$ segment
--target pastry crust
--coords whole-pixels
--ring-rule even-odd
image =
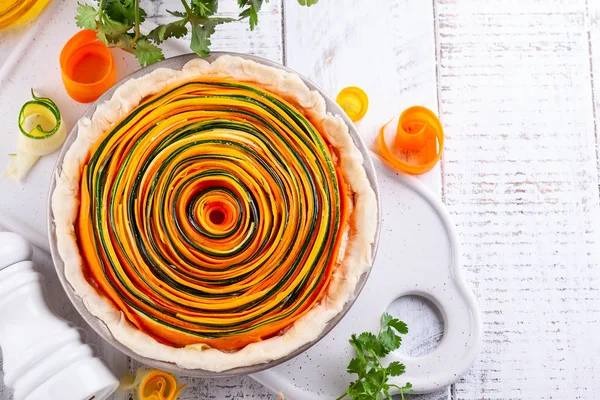
[[[345,303],[351,299],[360,276],[371,267],[371,247],[375,236],[377,220],[377,199],[366,176],[362,155],[356,147],[342,118],[327,112],[324,99],[318,92],[310,90],[297,75],[237,57],[223,55],[211,63],[198,59],[188,62],[181,71],[161,68],[139,78],[127,81],[117,89],[111,99],[99,105],[91,119],[83,118],[78,122],[78,136],[65,155],[60,175],[56,178],[56,187],[52,195],[52,209],[56,230],[58,252],[64,263],[66,278],[89,311],[105,323],[115,339],[138,354],[152,359],[174,363],[185,369],[201,369],[218,372],[234,368],[258,364],[282,358],[304,345],[316,339],[329,321],[341,311]],[[279,95],[302,109],[310,120],[337,150],[342,173],[352,193],[353,207],[350,221],[352,228],[340,255],[341,261],[324,296],[316,306],[279,335],[262,341],[250,344],[235,352],[225,352],[199,344],[178,348],[163,344],[131,325],[120,311],[106,298],[100,295],[85,279],[74,227],[79,207],[79,192],[82,166],[90,149],[103,133],[129,113],[146,97],[169,87],[201,76],[230,77],[238,81],[252,83]]]

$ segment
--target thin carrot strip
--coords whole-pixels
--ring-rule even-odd
[[[387,145],[384,132],[390,122],[380,128],[376,142],[379,156],[391,167],[399,171],[414,175],[423,174],[431,170],[437,163],[441,157],[444,145],[444,134],[442,125],[437,116],[430,110],[421,106],[416,106],[406,109],[400,116],[394,139],[394,150],[413,156],[410,162],[397,156]]]

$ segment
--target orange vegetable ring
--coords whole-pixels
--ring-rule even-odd
[[[177,346],[202,343],[224,350],[234,350],[277,334],[315,306],[327,289],[336,263],[348,213],[346,189],[340,170],[334,163],[331,150],[318,131],[298,110],[281,98],[254,86],[229,80],[213,79],[186,83],[148,98],[95,144],[83,169],[79,217],[76,229],[88,279],[117,306],[136,327],[164,343]]]
[[[154,369],[150,370],[139,368],[136,373],[135,377],[128,374],[121,379],[118,391],[124,392],[125,391],[134,390],[136,394],[135,398],[139,400],[174,400],[178,399],[179,395],[186,385],[179,385],[176,378],[173,374],[163,371]]]
[[[336,99],[336,101],[342,108],[353,122],[355,122],[363,118],[367,111],[369,103],[367,94],[360,88],[355,86],[350,86],[341,90]]]
[[[60,67],[65,88],[70,97],[76,101],[83,103],[91,102],[95,100],[116,83],[116,70],[113,57],[107,46],[97,40],[96,32],[91,30],[82,30],[76,34],[65,44],[60,55]]]
[[[163,371],[155,370],[150,370],[144,377],[137,389],[139,399],[144,400],[176,400],[185,385],[179,386],[177,380],[174,375]]]
[[[411,160],[417,160],[413,162],[409,162],[395,155],[386,143],[384,132],[389,122],[380,128],[377,140],[378,152],[382,159],[391,167],[399,171],[414,175],[426,173],[434,167],[441,157],[444,144],[444,135],[443,128],[439,119],[431,110],[421,106],[414,106],[407,109],[400,115],[394,141],[394,146],[396,150],[412,155]]]

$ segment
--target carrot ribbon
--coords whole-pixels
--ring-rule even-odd
[[[113,56],[106,45],[98,41],[95,30],[82,30],[73,36],[64,46],[60,55],[60,65],[64,86],[70,97],[76,101],[83,103],[91,102],[95,100],[116,83],[116,70]]]
[[[176,400],[183,389],[186,385],[179,385],[176,378],[173,374],[163,371],[154,369],[150,370],[139,368],[136,373],[135,377],[128,374],[120,381],[118,391],[125,391],[134,390],[135,394],[136,400]]]
[[[434,167],[441,157],[444,144],[444,135],[443,128],[439,119],[431,110],[421,106],[414,106],[405,110],[399,117],[395,135],[393,149],[397,152],[402,154],[402,158],[398,156],[388,147],[385,137],[385,130],[391,121],[380,128],[376,142],[379,155],[389,166],[399,171],[415,175],[426,173]]]

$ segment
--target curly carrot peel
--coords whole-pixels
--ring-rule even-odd
[[[187,385],[179,385],[174,375],[160,370],[148,370],[141,368],[137,370],[135,378],[130,375],[125,376],[121,381],[118,390],[122,391],[135,390],[137,400],[176,400],[182,389]]]
[[[441,157],[444,144],[444,135],[443,128],[439,119],[431,110],[421,106],[414,106],[405,110],[399,117],[393,144],[393,150],[388,147],[385,138],[385,130],[391,121],[380,128],[376,142],[379,155],[389,166],[399,171],[414,175],[426,173],[434,167]]]

